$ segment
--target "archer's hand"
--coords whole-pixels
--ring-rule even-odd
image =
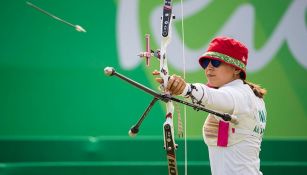
[[[175,75],[171,75],[166,88],[166,91],[169,91],[171,95],[178,95],[182,94],[186,86],[186,83],[184,79],[179,76]],[[162,84],[163,83],[163,79],[161,78],[157,78],[155,79],[158,83]],[[156,72],[153,72],[153,75],[157,75]]]

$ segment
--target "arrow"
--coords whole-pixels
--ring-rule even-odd
[[[29,6],[47,15],[48,16],[49,16],[71,27],[73,27],[79,32],[86,32],[86,30],[79,25],[75,25],[64,20],[44,10],[33,4],[29,2],[26,2]]]

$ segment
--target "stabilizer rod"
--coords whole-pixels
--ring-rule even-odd
[[[140,127],[143,121],[146,117],[149,112],[155,103],[155,102],[159,99],[154,97],[153,99],[148,106],[140,118],[136,124],[132,126],[132,127],[129,131],[129,133],[128,131],[129,136],[133,137],[136,136],[139,131],[139,127]]]
[[[104,70],[105,75],[111,76],[115,76],[129,83],[138,88],[151,95],[160,100],[165,101],[163,102],[173,101],[189,106],[198,111],[200,110],[203,111],[207,112],[222,118],[223,120],[233,122],[231,123],[238,124],[238,120],[236,116],[225,113],[221,113],[208,109],[207,109],[202,106],[198,105],[182,100],[179,99],[166,94],[162,94],[158,93],[151,89],[127,77],[115,71],[116,70],[112,67],[106,67]]]

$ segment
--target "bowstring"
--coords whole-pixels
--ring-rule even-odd
[[[181,0],[181,28],[182,34],[181,32],[182,38],[182,52],[183,70],[183,75],[184,81],[186,78],[186,68],[185,49],[185,45],[184,24],[183,20],[184,21],[183,1],[184,0]],[[184,167],[185,173],[185,175],[187,175],[187,156],[187,109],[185,104],[184,107],[184,149],[184,155],[185,159],[184,161],[185,169]]]

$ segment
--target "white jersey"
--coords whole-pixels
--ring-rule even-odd
[[[262,174],[260,170],[260,162],[259,155],[262,138],[266,123],[266,113],[264,101],[256,96],[254,94],[250,87],[241,80],[237,79],[217,89],[211,88],[202,84],[193,84],[196,88],[190,93],[195,99],[203,104],[206,108],[214,110],[218,112],[227,113],[238,117],[239,124],[235,125],[224,121],[220,118],[211,114],[207,118],[204,124],[203,130],[204,142],[208,145],[210,162],[212,175],[233,175],[240,174],[257,175]],[[186,88],[183,94],[185,94],[188,90]]]

